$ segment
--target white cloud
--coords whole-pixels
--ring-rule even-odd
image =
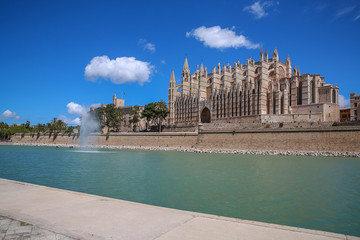
[[[71,102],[67,104],[68,115],[69,114],[78,116],[74,119],[72,119],[67,117],[63,115],[59,115],[58,119],[62,120],[63,121],[68,124],[75,125],[81,125],[81,119],[85,119],[89,120],[89,115],[90,107],[99,107],[102,105],[99,103],[93,104],[89,106],[85,106],[72,102]]]
[[[213,48],[217,48],[222,49],[231,47],[234,48],[244,47],[250,49],[254,49],[259,47],[259,44],[255,44],[248,40],[246,38],[244,35],[238,35],[233,31],[234,27],[231,29],[225,28],[223,29],[219,26],[215,26],[207,28],[205,26],[201,26],[201,27],[194,29],[190,32],[186,32],[186,37],[193,37],[198,40],[204,43],[204,45]]]
[[[67,124],[74,125],[80,125],[80,118],[78,117],[74,119],[67,118],[67,117],[63,115],[59,115],[58,118],[60,120],[61,120]]]
[[[138,44],[140,45],[146,50],[151,51],[149,52],[154,53],[156,51],[155,44],[151,43],[144,39],[139,39]]]
[[[71,102],[67,104],[68,113],[72,115],[74,115],[81,116],[85,111],[86,113],[87,109],[85,106],[82,106],[76,103],[72,102]]]
[[[151,43],[147,43],[144,47],[146,49],[150,51],[151,52],[155,52],[156,48],[155,50],[155,45]]]
[[[253,4],[249,6],[244,7],[243,11],[246,11],[254,15],[256,19],[260,19],[270,14],[267,11],[266,13],[266,8],[280,4],[279,3],[279,2],[270,1],[260,2],[262,1],[258,1]]]
[[[16,112],[11,112],[10,110],[6,110],[1,114],[0,115],[0,119],[14,119],[19,120],[20,118],[21,117],[17,115]]]
[[[355,6],[349,6],[351,7],[347,7],[342,9],[338,11],[335,17],[335,18],[339,18],[351,12],[355,9]]]
[[[95,82],[98,78],[110,79],[110,81],[116,84],[121,84],[129,82],[137,82],[141,85],[146,82],[150,82],[149,78],[151,74],[154,67],[148,62],[144,62],[137,60],[133,57],[122,57],[110,60],[108,56],[97,56],[92,59],[90,63],[86,66],[85,71],[85,78],[90,81]]]
[[[166,64],[166,61],[165,60],[161,60],[161,64]]]
[[[339,94],[339,104],[342,109],[342,107],[346,107],[350,106],[350,99],[345,99],[345,98],[344,96]]]

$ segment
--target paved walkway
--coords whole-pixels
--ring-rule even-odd
[[[56,236],[63,237],[67,236],[77,239],[111,239],[142,240],[153,239],[162,240],[213,239],[245,239],[250,240],[273,239],[279,240],[283,239],[304,240],[309,239],[318,240],[355,239],[359,240],[360,238],[325,232],[243,220],[216,216],[153,206],[69,191],[7,180],[0,178],[0,216],[19,220],[12,223],[18,226],[20,221],[30,224],[32,230],[41,229],[51,232]],[[4,236],[0,235],[3,239],[7,239],[7,231]],[[23,239],[19,237],[14,239]],[[4,219],[0,221],[8,221]]]
[[[0,216],[0,239],[3,240],[20,240],[18,239],[25,240],[72,240],[75,238],[68,237],[64,235],[49,231],[27,223],[9,218]]]

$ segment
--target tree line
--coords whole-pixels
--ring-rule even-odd
[[[74,130],[75,127],[71,126],[67,126],[67,124],[63,121],[59,119],[55,118],[54,118],[48,123],[44,124],[38,123],[37,125],[33,126],[30,125],[30,121],[25,121],[27,122],[19,125],[13,124],[15,125],[8,125],[8,124],[4,122],[0,122],[0,140],[8,140],[12,137],[11,136],[17,133],[58,133],[62,132],[66,134],[71,134],[75,131]]]
[[[169,110],[163,100],[158,102],[153,102],[146,104],[142,112],[139,106],[132,107],[129,114],[128,126],[132,127],[131,131],[154,131],[154,129],[161,132],[164,121],[169,114]],[[30,121],[19,125],[9,125],[4,122],[0,122],[0,140],[9,140],[11,136],[17,133],[57,133],[72,134],[77,127],[69,126],[63,121],[54,117],[49,123],[43,124],[40,123],[33,126],[30,125]],[[118,132],[121,130],[121,126],[125,125],[124,120],[125,114],[120,108],[116,108],[114,104],[110,104],[95,109],[90,112],[94,118],[98,121],[100,130],[106,127],[108,132]],[[141,129],[140,126],[141,119],[145,119],[146,124],[145,129]]]

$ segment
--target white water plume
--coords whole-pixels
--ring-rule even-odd
[[[90,107],[83,106],[79,104],[72,102],[71,102],[67,104],[68,113],[72,115],[77,115],[80,119],[80,147],[88,147],[92,145],[97,145],[98,141],[96,137],[91,137],[91,133],[97,132],[100,130],[100,126],[95,115],[95,111],[90,111]],[[96,105],[91,105],[94,106]]]
[[[80,120],[80,147],[85,147],[93,145],[98,145],[98,141],[97,137],[91,137],[90,134],[99,131],[100,126],[94,115],[91,111],[86,111],[85,107],[81,113]]]

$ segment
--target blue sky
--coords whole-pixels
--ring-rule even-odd
[[[179,82],[185,57],[188,57],[191,73],[202,61],[209,71],[220,61],[221,65],[228,63],[232,64],[239,59],[243,63],[251,56],[255,61],[259,59],[260,48],[268,49],[270,56],[276,46],[282,62],[289,54],[292,65],[296,64],[302,73],[319,74],[325,77],[325,82],[340,86],[340,94],[347,100],[351,91],[360,94],[359,76],[358,72],[360,55],[360,1],[315,1],[230,1],[226,0],[208,1],[55,1],[0,0],[0,120],[9,123],[22,123],[28,120],[33,124],[49,122],[54,117],[63,119],[70,123],[78,117],[81,108],[100,103],[111,103],[114,92],[120,97],[125,92],[125,105],[144,105],[152,101],[167,100],[167,92],[171,69],[174,68],[177,81]]]

